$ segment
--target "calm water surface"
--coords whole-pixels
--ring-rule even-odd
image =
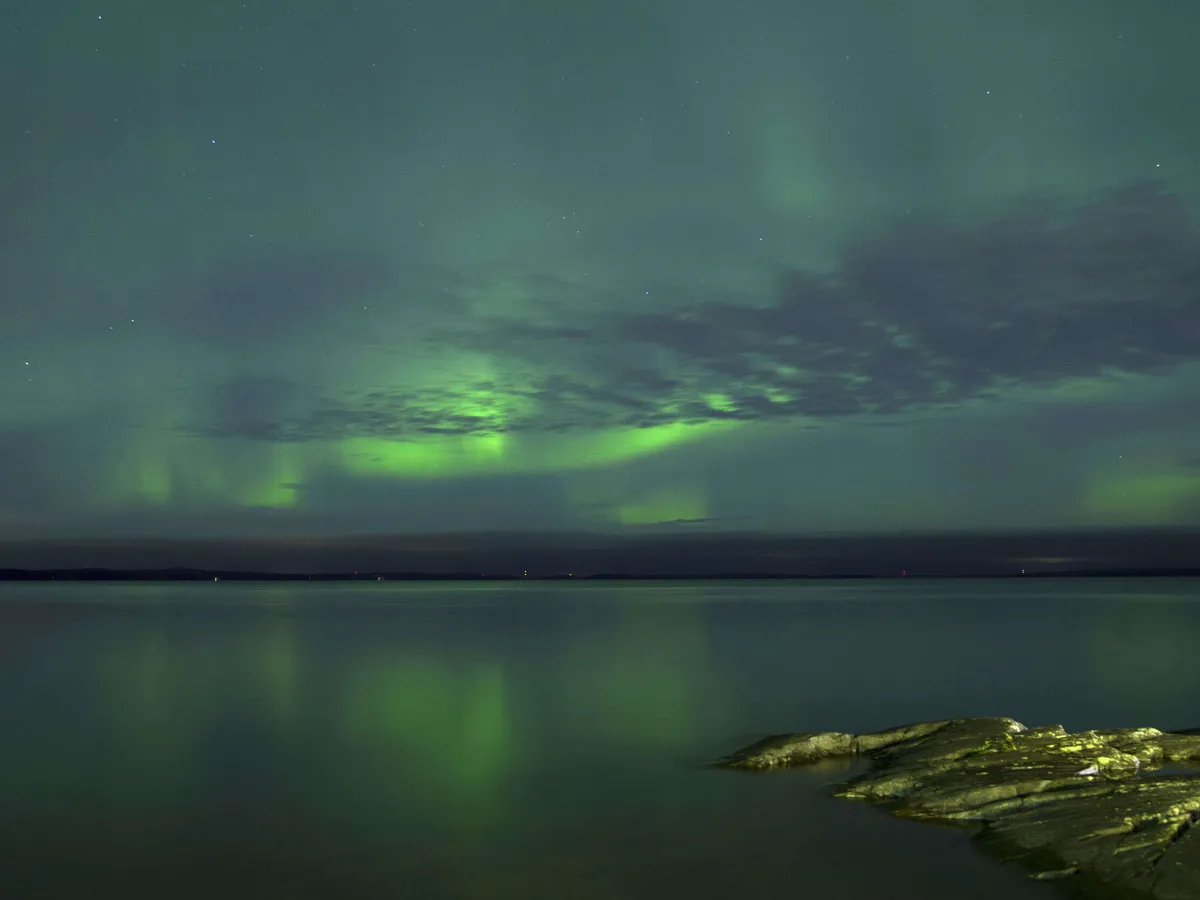
[[[837,891],[858,898],[1050,898],[1051,889],[982,857],[955,831],[896,821],[873,809],[824,795],[845,770],[754,775],[706,770],[698,764],[766,733],[785,730],[869,730],[910,721],[970,715],[1011,715],[1029,724],[1059,722],[1070,728],[1151,724],[1166,728],[1200,725],[1195,651],[1200,635],[1200,582],[1184,580],[1035,581],[882,583],[392,584],[0,585],[0,896],[486,898],[763,898]]]

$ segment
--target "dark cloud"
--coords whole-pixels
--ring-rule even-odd
[[[562,430],[606,426],[644,427],[674,422],[866,416],[951,406],[1017,385],[1045,386],[1070,377],[1098,376],[1115,371],[1157,374],[1200,357],[1200,242],[1181,199],[1152,183],[1122,188],[1078,206],[1050,200],[1024,202],[981,224],[905,223],[847,245],[833,273],[788,271],[773,302],[761,306],[709,300],[669,311],[621,312],[556,320],[553,304],[543,307],[544,322],[487,319],[442,336],[453,348],[487,352],[504,364],[550,374],[442,390],[364,392],[326,399],[305,415],[271,421],[254,416],[228,417],[212,433],[287,440],[347,437]]]
[[[1079,208],[1045,202],[1025,204],[1002,217],[970,229],[937,222],[896,228],[847,247],[834,274],[789,273],[776,303],[759,308],[713,303],[674,314],[644,313],[601,324],[597,337],[641,342],[672,357],[672,371],[690,373],[692,383],[724,383],[738,409],[755,417],[801,414],[819,417],[901,411],[921,406],[952,404],[1015,384],[1046,385],[1067,377],[1096,376],[1111,370],[1157,374],[1200,355],[1200,244],[1180,199],[1150,184],[1120,190]],[[772,389],[796,398],[782,403],[762,403]]]

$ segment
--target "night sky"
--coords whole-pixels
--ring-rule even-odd
[[[0,30],[0,537],[195,536],[526,530],[850,532],[1200,524],[1200,4],[1098,0],[739,0],[287,3],[11,0]]]

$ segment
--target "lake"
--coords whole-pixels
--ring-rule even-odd
[[[751,774],[705,769],[703,763],[767,733],[794,730],[871,730],[916,720],[1007,714],[1029,725],[1190,727],[1200,725],[1195,651],[1200,637],[1200,582],[1182,579],[993,581],[356,583],[4,584],[0,593],[0,897],[220,897],[507,898],[746,898],[838,894],[860,898],[1051,898],[1058,894],[983,856],[958,831],[894,820],[878,810],[826,795],[847,769]]]

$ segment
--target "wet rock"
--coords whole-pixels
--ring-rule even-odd
[[[861,735],[833,732],[784,734],[766,738],[715,763],[722,768],[761,770],[806,765],[836,757],[864,757],[875,763],[865,774],[837,786],[834,795],[873,802],[898,816],[959,825],[968,828],[985,849],[1004,860],[1021,864],[1036,878],[1067,878],[1083,892],[1163,900],[1197,900],[1200,888],[1200,734],[1137,728],[1068,732],[1060,726],[1028,728],[1008,718],[974,718],[922,723]]]

